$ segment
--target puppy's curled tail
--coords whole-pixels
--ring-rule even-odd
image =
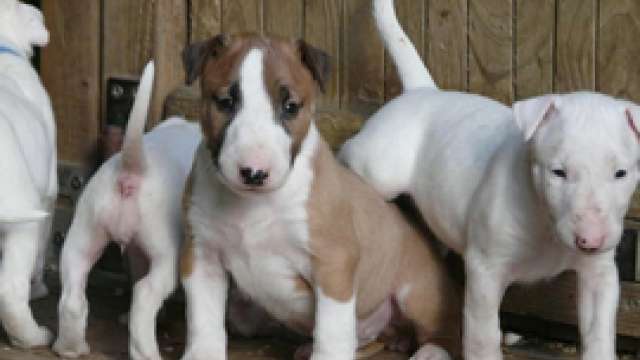
[[[154,62],[150,61],[145,67],[141,79],[133,106],[128,121],[121,154],[122,158],[122,169],[124,173],[135,175],[139,175],[145,172],[146,164],[144,155],[143,138],[148,111],[153,88],[154,74],[155,69]]]
[[[373,12],[377,27],[388,51],[395,64],[405,91],[420,88],[437,88],[437,87],[430,74],[419,55],[415,47],[402,28],[397,18],[393,0],[373,0]]]

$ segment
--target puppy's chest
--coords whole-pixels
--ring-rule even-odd
[[[306,200],[293,202],[283,202],[278,199],[274,201],[260,202],[245,206],[230,207],[219,212],[212,227],[215,231],[214,241],[221,251],[223,265],[232,276],[240,289],[260,304],[273,315],[283,321],[303,322],[311,315],[312,303],[309,288],[300,285],[309,283],[311,279],[311,260],[309,246],[309,232],[307,222]]]

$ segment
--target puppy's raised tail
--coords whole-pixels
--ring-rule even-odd
[[[373,12],[377,27],[388,51],[395,64],[405,91],[418,88],[437,88],[437,87],[430,74],[413,44],[402,28],[397,18],[393,0],[373,0]]]
[[[153,88],[154,74],[155,69],[153,60],[145,66],[129,118],[124,139],[121,155],[123,172],[132,175],[140,175],[145,172],[146,164],[144,153],[143,140],[144,130],[148,113],[149,106]]]

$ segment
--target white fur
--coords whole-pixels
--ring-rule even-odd
[[[107,161],[89,181],[78,202],[75,215],[62,251],[60,263],[62,286],[62,294],[59,306],[59,330],[54,349],[58,354],[67,357],[76,357],[90,352],[84,336],[87,324],[88,306],[85,291],[87,276],[109,241],[115,241],[124,246],[136,246],[149,260],[149,272],[136,275],[141,277],[134,286],[129,325],[130,338],[129,355],[131,359],[161,359],[156,340],[155,327],[155,317],[163,302],[176,287],[178,255],[182,235],[181,218],[181,205],[182,191],[193,161],[193,155],[201,137],[199,126],[178,118],[169,119],[144,136],[142,148],[132,147],[130,142],[137,142],[142,136],[144,122],[152,89],[154,69],[152,63],[145,68],[127,132],[132,132],[127,135],[122,154],[118,154]],[[144,172],[136,172],[143,167],[137,166],[132,174],[128,174],[122,158],[130,155],[143,164]],[[120,184],[123,180],[135,182],[137,189],[129,196],[122,196]]]
[[[356,296],[345,302],[337,301],[325,295],[321,288],[317,287],[315,292],[316,294],[316,321],[314,333],[314,346],[311,360],[349,360],[354,359],[358,343],[356,333]]]
[[[242,190],[246,188],[239,174],[239,168],[244,167],[266,170],[270,173],[265,185],[260,188],[264,191],[276,189],[284,183],[289,172],[291,139],[282,126],[278,125],[279,120],[277,119],[263,80],[264,62],[264,49],[252,49],[247,54],[240,67],[240,87],[242,95],[242,106],[232,121],[226,132],[219,158],[220,172],[228,186]]]
[[[121,156],[117,155],[108,160],[91,179],[79,200],[74,218],[62,251],[60,267],[63,287],[59,308],[59,330],[54,349],[57,353],[66,357],[75,357],[89,353],[89,347],[84,337],[88,312],[88,304],[84,293],[88,274],[110,239],[125,246],[136,245],[149,258],[150,268],[148,273],[135,284],[129,322],[130,334],[130,358],[135,359],[160,359],[155,332],[155,316],[162,303],[174,289],[176,284],[178,253],[182,235],[181,222],[181,196],[185,180],[190,169],[196,147],[201,138],[199,127],[180,118],[171,118],[144,136],[144,146],[147,169],[140,186],[140,193],[133,199],[121,199],[118,192],[117,183],[120,172]],[[124,224],[116,219],[135,219],[132,223]],[[118,218],[112,216],[118,212]]]
[[[45,46],[48,39],[42,20],[42,15],[34,8],[13,0],[1,0],[0,5],[0,46],[11,49],[14,53],[0,52],[0,171],[3,175],[0,179],[0,223],[2,263],[0,267],[0,319],[12,342],[15,346],[28,347],[48,344],[51,336],[48,330],[37,325],[29,308],[30,282],[33,281],[32,296],[43,296],[47,291],[43,281],[44,260],[51,229],[51,217],[57,192],[57,180],[55,132],[55,124],[49,97],[36,72],[29,63],[32,45]]]
[[[313,297],[303,292],[296,292],[295,281],[299,275],[311,282],[311,260],[309,251],[306,205],[313,176],[312,161],[319,135],[315,126],[311,126],[286,182],[276,190],[251,196],[236,193],[219,181],[209,152],[203,143],[196,154],[191,205],[187,216],[193,230],[195,250],[194,272],[183,281],[188,302],[189,321],[186,353],[183,359],[211,359],[211,349],[226,349],[226,338],[224,328],[224,306],[209,307],[203,303],[223,304],[226,297],[226,271],[231,274],[240,289],[277,319],[290,325],[299,326],[299,330],[310,330],[313,323]],[[203,334],[217,334],[214,338]]]
[[[383,38],[385,45],[397,66],[398,72],[405,91],[411,89],[429,87],[435,88],[436,86],[430,74],[422,64],[419,54],[402,28],[396,19],[393,2],[383,1],[375,1],[373,5],[373,9],[379,27],[383,28],[386,35]],[[406,54],[408,53],[412,56],[397,56]]]
[[[49,33],[44,24],[44,18],[41,12],[36,8],[30,5],[22,3],[16,0],[0,0],[0,44],[9,46],[26,57],[32,56],[33,51],[32,46],[47,46],[49,39]]]
[[[465,298],[465,359],[501,359],[498,309],[505,290],[512,282],[529,282],[552,277],[566,270],[574,269],[578,272],[580,288],[580,325],[584,347],[583,359],[614,359],[615,316],[619,291],[613,251],[620,238],[623,218],[638,179],[638,162],[640,155],[638,141],[625,116],[625,110],[635,116],[638,108],[634,105],[595,93],[553,95],[521,102],[510,108],[480,96],[425,87],[407,91],[384,107],[367,122],[363,130],[343,147],[340,154],[348,165],[390,198],[406,192],[413,197],[426,221],[438,238],[466,258],[467,286]],[[603,240],[598,252],[585,253],[576,247],[576,237]],[[380,31],[387,42],[392,35],[384,24],[392,20],[392,12],[376,13]],[[617,180],[614,175],[620,168],[627,171],[626,177]],[[394,59],[415,56],[409,51],[395,54]],[[559,169],[566,171],[568,177],[564,180],[552,172]],[[393,0],[375,0],[378,4],[391,5]],[[405,61],[399,67],[418,63]]]

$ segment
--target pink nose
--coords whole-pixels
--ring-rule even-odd
[[[576,234],[575,237],[575,243],[577,248],[586,252],[591,252],[599,250],[602,246],[604,244],[605,236],[600,235],[598,236],[583,236]]]

